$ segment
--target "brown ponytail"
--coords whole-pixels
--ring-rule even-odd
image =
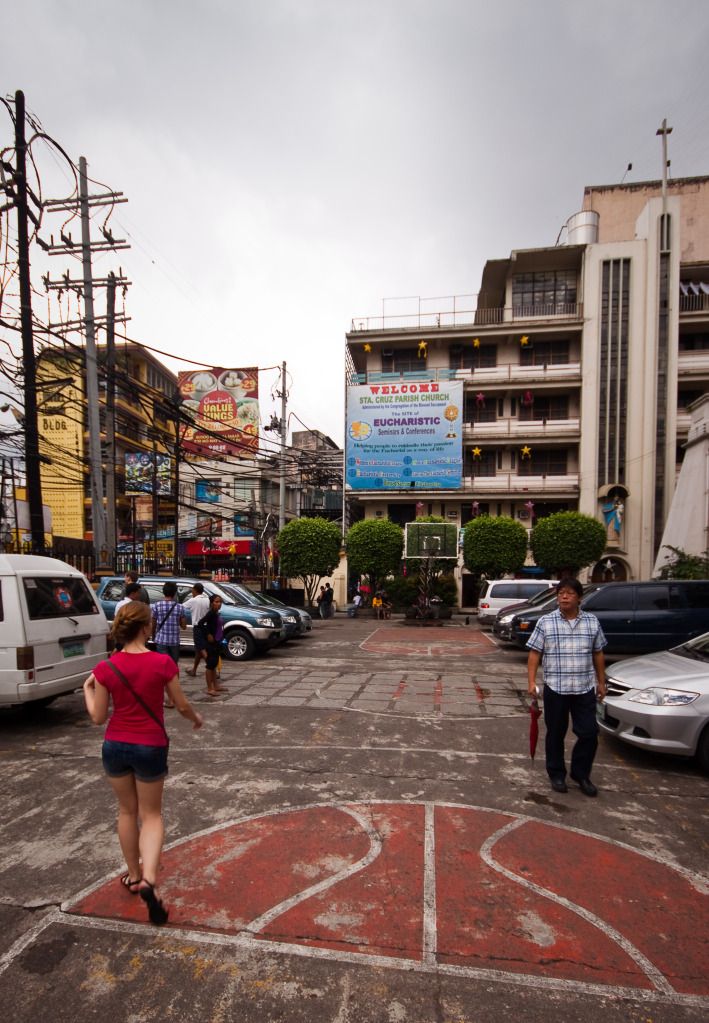
[[[141,629],[150,624],[152,620],[150,607],[141,601],[131,600],[129,604],[124,605],[118,612],[112,625],[111,634],[115,643],[122,646],[136,638]]]

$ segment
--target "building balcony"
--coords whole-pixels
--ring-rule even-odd
[[[676,417],[676,430],[678,437],[686,438],[688,435],[691,423],[691,413],[688,412],[681,409],[678,409]]]
[[[571,418],[556,420],[549,419],[529,420],[521,420],[516,419],[500,419],[493,422],[464,423],[464,439],[474,442],[482,442],[492,440],[511,439],[517,441],[534,439],[577,440],[580,435],[580,418]]]
[[[418,300],[418,306],[403,312],[384,313],[375,317],[355,317],[351,323],[351,334],[403,332],[447,329],[465,327],[481,327],[514,324],[516,329],[521,329],[525,323],[532,322],[536,326],[553,323],[583,320],[583,303],[545,303],[516,306],[478,307],[478,296],[470,295],[428,300]]]
[[[709,377],[709,350],[702,351],[678,352],[678,374],[680,378],[690,379],[701,377]]]
[[[680,295],[679,300],[679,307],[680,319],[684,322],[691,322],[696,319],[709,319],[709,293],[694,294]]]
[[[488,495],[517,497],[523,495],[568,495],[577,496],[579,492],[579,473],[569,473],[562,475],[546,475],[542,476],[522,475],[512,472],[499,472],[493,476],[484,476],[464,477],[463,482],[465,491],[472,492],[477,496]]]
[[[373,371],[349,374],[348,384],[387,384],[414,383],[418,381],[429,381],[448,382],[456,380],[470,383],[473,387],[514,385],[519,387],[530,384],[581,383],[581,362],[563,364],[527,366],[504,364],[492,367],[462,369],[434,368],[405,372],[387,372]],[[705,358],[709,366],[709,352]]]

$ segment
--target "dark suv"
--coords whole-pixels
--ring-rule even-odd
[[[217,593],[223,601],[220,613],[224,624],[225,655],[231,660],[245,660],[253,657],[255,653],[267,651],[287,638],[287,632],[280,613],[274,608],[238,605],[230,593],[215,582],[188,578],[153,576],[142,576],[138,581],[147,590],[151,604],[163,599],[163,584],[169,581],[177,583],[177,599],[181,603],[192,595],[192,588],[196,582],[201,582],[207,597]],[[123,597],[124,581],[122,577],[109,577],[102,580],[97,592],[97,596],[109,620],[113,620],[116,603]],[[181,633],[181,646],[193,650],[192,627],[189,611],[184,610],[189,627]]]
[[[591,585],[585,591],[581,601],[581,608],[597,616],[608,642],[606,653],[639,654],[668,649],[706,632],[709,627],[709,581],[656,580],[645,582],[613,582]],[[524,648],[539,618],[553,608],[548,607],[523,611],[513,617],[510,628],[513,642]]]

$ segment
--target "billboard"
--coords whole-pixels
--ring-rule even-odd
[[[259,413],[257,368],[237,369],[212,368],[193,372],[180,372],[178,378],[183,418],[186,424],[183,430],[181,445],[185,451],[208,456],[223,455],[250,457],[258,448]]]
[[[460,488],[462,484],[462,430],[463,382],[402,382],[395,384],[369,384],[349,387],[347,397],[346,484],[353,490],[445,489]]]
[[[128,496],[153,493],[154,485],[159,496],[168,496],[172,493],[171,470],[171,459],[169,455],[157,454],[150,452],[125,452],[125,494]]]
[[[221,479],[204,479],[195,481],[195,500],[199,503],[219,503],[222,496],[222,484]]]

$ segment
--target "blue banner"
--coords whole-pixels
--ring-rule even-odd
[[[462,484],[462,432],[463,382],[402,382],[394,384],[370,384],[349,387],[347,400],[346,481],[350,488],[358,490],[445,489],[460,488]]]

